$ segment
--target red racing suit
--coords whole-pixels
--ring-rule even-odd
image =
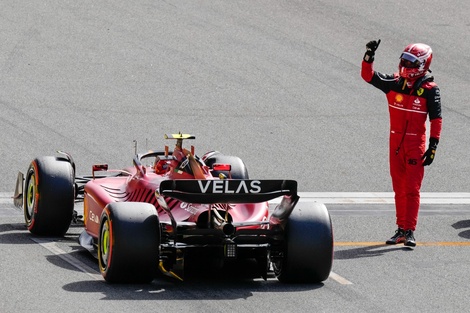
[[[395,193],[396,222],[399,227],[405,230],[415,230],[417,222],[420,203],[420,190],[424,174],[424,167],[421,159],[424,154],[426,146],[426,121],[429,114],[430,126],[430,136],[439,140],[442,127],[440,91],[432,76],[425,76],[417,79],[410,88],[405,80],[396,73],[391,75],[374,71],[373,64],[362,61],[361,75],[363,79],[385,93],[389,105],[390,125],[389,160],[393,189]]]

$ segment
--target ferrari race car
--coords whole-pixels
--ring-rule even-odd
[[[189,150],[183,147],[183,141],[196,138],[192,135],[180,134],[165,135],[166,139],[177,141],[172,152],[166,145],[164,150],[136,154],[131,167],[120,170],[109,170],[106,164],[93,165],[91,176],[76,176],[74,161],[70,155],[59,151],[59,156],[38,157],[32,161],[26,174],[19,172],[14,197],[14,205],[23,209],[27,228],[32,234],[42,236],[64,236],[72,223],[83,220],[84,229],[79,238],[80,245],[96,254],[100,271],[107,282],[151,282],[159,272],[183,280],[184,274],[191,264],[205,264],[207,260],[222,264],[248,259],[252,260],[258,274],[266,280],[271,268],[279,281],[290,283],[316,283],[328,279],[333,261],[333,234],[330,215],[322,203],[299,201],[295,180],[263,180],[249,179],[245,164],[240,158],[213,151],[198,157],[192,145]],[[73,206],[78,202],[83,202],[83,216],[79,215]],[[271,211],[268,202],[277,198],[277,206]]]

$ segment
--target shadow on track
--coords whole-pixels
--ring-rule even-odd
[[[403,245],[392,245],[380,244],[382,245],[377,245],[361,247],[350,249],[339,250],[335,251],[334,258],[337,259],[353,259],[371,257],[376,257],[381,256],[387,253],[399,250],[402,251],[412,251],[412,249],[408,247],[404,247]]]
[[[0,244],[31,244],[35,243],[28,239],[28,233],[24,223],[9,223],[5,224],[0,224]]]
[[[81,281],[68,284],[62,287],[66,291],[82,293],[101,293],[105,296],[101,300],[155,300],[159,301],[170,300],[222,300],[245,299],[252,297],[256,293],[264,292],[268,293],[277,292],[296,292],[309,291],[321,288],[324,284],[299,284],[291,285],[279,283],[276,279],[268,278],[268,281],[258,280],[231,280],[227,279],[223,280],[215,280],[208,278],[204,280],[194,280],[182,282],[177,282],[164,279],[156,279],[150,284],[131,284],[127,285],[123,284],[108,284],[103,281]]]
[[[466,228],[468,229],[459,233],[458,236],[466,239],[470,239],[470,220],[462,220],[453,224],[452,225],[453,228],[458,230]]]
[[[101,293],[105,296],[101,300],[155,300],[159,301],[172,300],[223,300],[246,299],[251,297],[256,293],[264,292],[268,293],[275,292],[298,292],[315,290],[323,287],[324,283],[312,284],[284,284],[279,282],[271,272],[266,281],[262,279],[250,277],[249,270],[240,268],[231,268],[229,272],[225,271],[216,271],[205,268],[201,268],[200,274],[192,276],[183,282],[176,281],[167,277],[158,276],[151,284],[109,284],[103,281],[81,281],[68,284],[62,287],[65,291],[84,293]]]

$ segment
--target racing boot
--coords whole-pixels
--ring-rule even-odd
[[[416,242],[414,236],[414,234],[412,230],[407,230],[405,233],[405,238],[404,245],[410,247],[414,247],[416,246]]]
[[[404,229],[400,228],[398,228],[395,232],[395,233],[396,234],[386,241],[386,244],[396,244],[400,243],[405,242],[405,233]]]

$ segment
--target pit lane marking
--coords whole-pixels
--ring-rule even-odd
[[[104,280],[101,274],[98,274],[96,270],[94,270],[90,267],[84,263],[73,257],[68,253],[57,246],[55,242],[45,239],[37,238],[31,238],[31,240],[37,243],[44,248],[48,250],[65,261],[95,280],[100,281]]]

